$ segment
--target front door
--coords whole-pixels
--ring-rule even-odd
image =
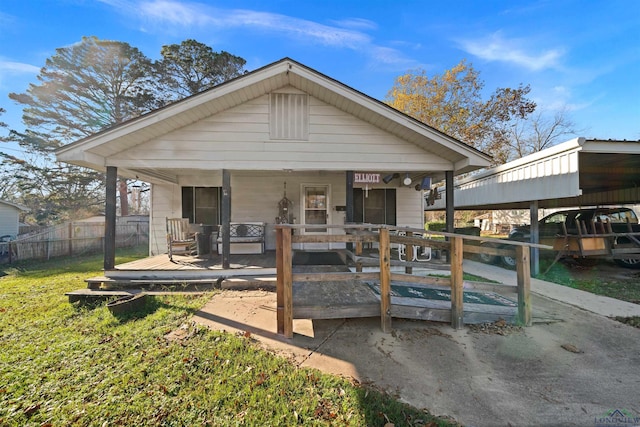
[[[330,204],[330,186],[326,185],[321,185],[311,184],[302,186],[302,193],[301,216],[303,224],[325,225],[329,224]],[[329,243],[304,243],[302,249],[308,250],[325,250],[330,248]],[[312,235],[325,235],[329,233],[329,229],[325,228],[305,228],[301,229],[303,234]]]

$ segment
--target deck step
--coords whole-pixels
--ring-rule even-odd
[[[112,290],[104,289],[93,290],[85,288],[65,293],[71,303],[79,301],[89,301],[104,300],[143,293],[146,295],[156,296],[173,295],[201,295],[205,293],[205,291],[199,290],[187,291],[189,290],[171,291],[164,290],[162,291],[153,291],[142,289]]]
[[[89,292],[102,291],[118,291],[116,290],[128,291],[133,288],[167,288],[168,293],[175,293],[176,289],[190,292],[219,289],[234,289],[238,290],[245,289],[275,289],[277,279],[273,276],[250,276],[230,277],[226,278],[222,277],[218,277],[206,279],[139,279],[111,278],[103,276],[85,279]]]

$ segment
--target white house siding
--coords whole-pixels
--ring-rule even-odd
[[[280,170],[286,169],[301,170],[383,170],[391,171],[401,163],[406,171],[445,170],[452,168],[451,163],[381,130],[313,97],[309,99],[310,120],[308,140],[270,140],[269,127],[269,95],[263,95],[246,103],[120,153],[109,159],[112,163],[125,167],[134,168],[152,164],[157,168],[219,169]]]
[[[345,171],[394,172],[400,164],[403,171],[416,172],[451,169],[451,163],[412,144],[389,134],[316,98],[309,97],[309,140],[271,140],[269,125],[270,104],[268,95],[264,95],[240,105],[122,152],[111,158],[109,162],[125,168],[138,168],[152,165],[159,170],[164,168],[185,171],[185,175],[178,175],[178,185],[158,184],[153,185],[150,248],[151,253],[162,253],[166,251],[165,218],[181,216],[180,186],[207,186],[218,187],[222,186],[221,169],[228,169],[231,174],[232,200],[232,222],[261,221],[269,224],[266,231],[266,249],[275,249],[274,221],[278,213],[278,203],[284,194],[284,183],[287,182],[287,197],[294,202],[294,210],[299,223],[301,186],[307,184],[330,185],[330,224],[344,224],[345,211],[336,211],[335,206],[346,206]],[[397,224],[423,228],[421,192],[402,186],[397,193]],[[290,88],[289,92],[300,92]]]
[[[422,191],[417,191],[411,186],[398,188],[396,192],[397,216],[397,225],[423,229],[424,227],[424,220],[423,195]]]
[[[0,202],[0,236],[9,235],[15,238],[19,231],[19,209],[13,206]]]
[[[151,202],[150,217],[149,240],[149,251],[150,255],[157,255],[167,252],[166,227],[166,218],[170,218],[181,217],[181,190],[179,186],[153,184],[151,187]]]

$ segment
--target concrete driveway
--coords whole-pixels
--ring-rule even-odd
[[[382,333],[379,319],[323,320],[294,320],[294,339],[288,340],[276,335],[275,293],[266,291],[224,291],[212,299],[195,317],[196,321],[209,327],[235,333],[248,331],[267,349],[288,358],[298,366],[316,368],[326,372],[354,378],[363,383],[370,382],[418,408],[425,408],[435,415],[448,415],[467,426],[593,426],[611,410],[620,409],[640,419],[640,330],[620,323],[573,304],[576,295],[562,287],[546,283],[532,283],[534,319],[545,319],[529,328],[519,328],[497,325],[486,328],[468,326],[461,330],[453,330],[448,324],[394,319],[392,333]],[[504,284],[515,283],[515,272],[501,272],[496,267],[465,261],[465,270],[489,278],[501,278]],[[640,315],[640,306],[607,299],[595,304],[596,308],[629,315]],[[553,299],[539,294],[546,288],[552,289]],[[590,294],[581,296],[588,300],[594,299]]]

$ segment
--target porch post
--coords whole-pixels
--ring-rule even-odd
[[[346,222],[351,224],[354,220],[354,200],[353,193],[354,175],[354,171],[347,171],[346,174]]]
[[[112,270],[115,266],[115,248],[116,226],[116,200],[117,168],[112,166],[107,166],[106,171],[106,184],[105,213],[104,267],[104,270]]]
[[[345,223],[354,223],[354,202],[353,191],[354,175],[354,171],[346,171],[346,202]],[[349,251],[353,251],[353,243],[349,242],[346,246]]]
[[[222,261],[223,269],[230,269],[230,231],[231,209],[231,189],[230,174],[227,169],[222,169],[222,190],[221,213],[221,230],[220,230],[222,238]]]

